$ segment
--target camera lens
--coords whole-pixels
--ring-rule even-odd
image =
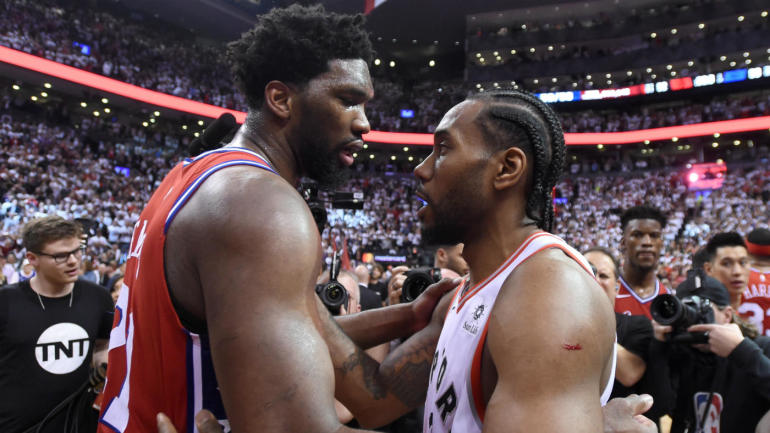
[[[679,299],[672,295],[668,294],[662,294],[654,299],[651,305],[650,311],[655,321],[665,326],[676,323],[682,315],[683,310],[683,306]]]

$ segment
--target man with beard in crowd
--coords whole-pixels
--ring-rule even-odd
[[[625,211],[621,217],[621,227],[622,233],[621,246],[624,256],[619,283],[619,288],[615,301],[615,311],[622,314],[631,315],[643,315],[651,320],[650,305],[656,296],[669,292],[658,279],[656,274],[663,245],[663,230],[667,223],[667,219],[660,210],[647,206],[636,206]]]

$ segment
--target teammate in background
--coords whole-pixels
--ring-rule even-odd
[[[755,306],[748,304],[742,307],[742,297],[747,287],[750,270],[748,251],[741,235],[735,232],[723,232],[715,234],[708,242],[706,248],[708,255],[708,260],[704,263],[703,268],[707,275],[714,277],[727,288],[730,298],[730,306],[742,316],[755,316],[755,320],[761,322],[763,311],[754,311]]]
[[[156,429],[156,412],[164,411],[183,432],[194,432],[194,414],[203,408],[211,409],[228,432],[345,432],[334,411],[335,395],[363,425],[380,426],[423,403],[434,346],[440,332],[440,313],[432,314],[441,293],[454,287],[449,280],[432,287],[413,303],[341,317],[336,324],[314,293],[322,256],[319,232],[306,203],[296,189],[297,180],[306,175],[329,187],[343,181],[355,152],[363,148],[362,135],[370,130],[363,106],[374,94],[367,66],[373,51],[361,17],[328,13],[320,6],[292,6],[262,15],[254,28],[230,45],[229,57],[238,83],[250,107],[246,121],[229,145],[186,160],[173,168],[154,193],[135,225],[123,287],[117,305],[118,314],[111,335],[108,376],[99,432],[147,432]],[[413,334],[412,338],[393,351],[381,365],[360,349]]]
[[[750,322],[756,326],[760,335],[770,335],[770,230],[763,228],[756,228],[749,233],[745,242],[750,258],[750,270],[747,288],[743,294],[741,304],[738,309],[739,313],[747,317]]]
[[[667,219],[660,210],[646,206],[638,206],[627,209],[621,216],[621,225],[622,233],[621,248],[624,254],[624,258],[619,281],[619,288],[615,301],[615,311],[622,314],[631,315],[643,315],[651,320],[650,305],[655,296],[669,292],[658,279],[656,275],[663,243],[663,230],[667,223]]]
[[[615,312],[617,341],[616,345],[617,355],[616,381],[613,387],[612,397],[620,397],[628,395],[636,391],[635,386],[643,376],[646,370],[647,350],[653,336],[651,322],[643,316],[630,316]],[[618,284],[619,271],[617,261],[607,248],[595,247],[586,251],[584,255],[589,262],[594,267],[597,281],[601,285],[610,301],[610,305],[614,305]]]
[[[77,394],[88,381],[92,365],[99,366],[106,361],[107,342],[112,321],[113,304],[108,292],[101,286],[78,279],[83,247],[81,243],[82,227],[77,223],[54,215],[29,221],[23,230],[23,245],[26,250],[26,258],[35,270],[35,276],[0,289],[0,430],[4,433],[18,433],[27,431],[62,432],[68,424],[79,431],[94,431],[96,424],[96,412],[88,405],[84,409],[75,404],[83,396]],[[66,400],[74,394],[74,398],[67,405]],[[76,416],[82,422],[73,425]]]

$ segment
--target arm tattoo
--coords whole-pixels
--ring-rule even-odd
[[[366,354],[364,351],[357,347],[355,351],[346,359],[340,367],[336,369],[343,377],[349,373],[361,367],[364,384],[366,388],[375,400],[385,399],[387,393],[387,389],[381,381],[378,372],[379,366],[377,362]]]
[[[422,347],[402,348],[398,348],[383,364],[381,370],[382,375],[387,378],[389,391],[405,405],[410,408],[416,408],[423,404],[425,400],[434,347],[420,346]]]

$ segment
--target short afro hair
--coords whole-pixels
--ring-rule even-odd
[[[624,233],[629,222],[633,220],[648,219],[654,220],[659,222],[663,229],[667,223],[667,218],[659,209],[648,206],[636,206],[628,209],[621,215],[621,229]]]
[[[257,24],[239,39],[228,44],[227,58],[236,82],[246,99],[250,109],[260,109],[264,100],[264,90],[267,83],[275,79],[301,87],[315,77],[328,71],[330,61],[340,59],[363,59],[368,64],[373,56],[372,46],[364,26],[365,19],[361,14],[350,15],[327,12],[321,4],[307,7],[294,4],[287,8],[276,8],[258,18]]]
[[[743,238],[738,232],[722,232],[714,235],[708,242],[706,246],[709,256],[709,261],[713,261],[716,257],[717,250],[722,247],[733,247],[737,246],[746,248],[746,246]]]

